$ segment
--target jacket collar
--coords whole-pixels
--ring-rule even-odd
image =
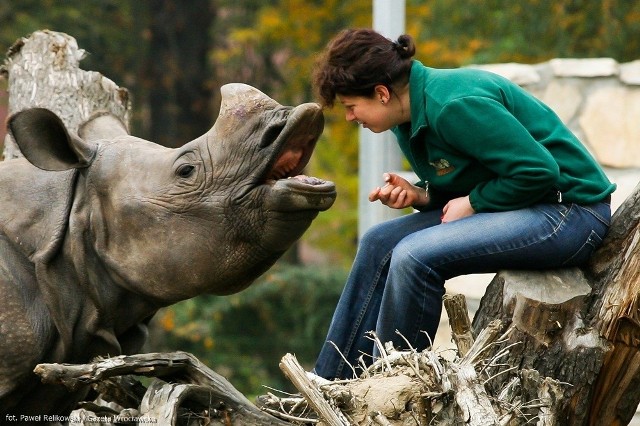
[[[408,124],[397,126],[395,132],[403,135],[406,139],[410,139],[421,129],[429,125],[426,114],[427,108],[427,104],[426,87],[429,76],[429,70],[419,61],[413,59],[410,73],[409,84],[411,118],[411,122]]]

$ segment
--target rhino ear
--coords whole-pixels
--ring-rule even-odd
[[[8,129],[26,159],[37,167],[45,170],[58,171],[87,167],[91,162],[95,153],[95,147],[89,145],[78,137],[70,135],[61,119],[48,109],[40,108],[31,108],[19,112],[11,116],[8,121]]]
[[[81,124],[78,130],[78,135],[84,140],[88,142],[104,139],[111,139],[116,137],[129,135],[128,129],[123,121],[112,113],[105,111],[101,111],[92,115],[88,120]]]

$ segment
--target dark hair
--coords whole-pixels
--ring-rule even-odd
[[[415,53],[415,45],[412,37],[406,34],[402,35],[394,42],[371,29],[346,29],[337,34],[328,44],[324,52],[317,62],[314,75],[314,85],[322,104],[331,108],[337,95],[358,96],[373,96],[375,86],[381,84],[385,86],[393,93],[393,86],[398,87],[408,82],[412,59]]]

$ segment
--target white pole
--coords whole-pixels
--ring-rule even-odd
[[[360,236],[373,225],[400,215],[400,210],[391,209],[378,202],[372,203],[368,202],[368,193],[376,187],[383,185],[382,176],[384,172],[401,170],[402,155],[395,141],[395,136],[389,131],[377,134],[367,129],[361,128],[359,132],[359,160],[358,235]],[[385,36],[395,41],[397,37],[405,32],[405,0],[373,0],[373,29]]]

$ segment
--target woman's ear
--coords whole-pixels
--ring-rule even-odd
[[[384,85],[380,84],[374,87],[374,89],[375,97],[379,99],[382,104],[385,104],[389,102],[391,95],[391,93],[388,87]]]

